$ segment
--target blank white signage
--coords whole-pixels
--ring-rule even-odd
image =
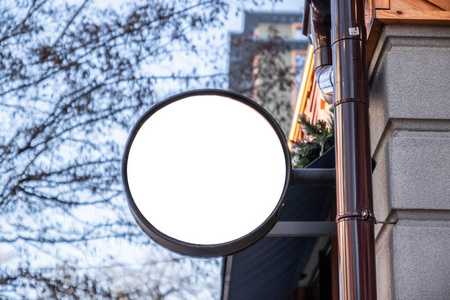
[[[136,205],[145,218],[159,231],[175,239],[192,244],[211,245],[230,242],[249,234],[263,223],[277,207],[285,186],[286,174],[286,158],[279,138],[269,122],[254,109],[239,101],[222,96],[200,95],[173,102],[154,113],[140,128],[133,141],[128,155],[127,174],[130,193]]]

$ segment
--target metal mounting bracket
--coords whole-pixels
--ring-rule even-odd
[[[291,175],[291,185],[300,186],[336,186],[336,170],[333,168],[324,169],[316,168],[318,169],[310,168],[304,169],[293,169]]]
[[[336,222],[316,222],[312,221],[294,222],[288,222],[278,221],[272,229],[267,235],[267,237],[300,237],[323,236],[337,236],[337,227]]]

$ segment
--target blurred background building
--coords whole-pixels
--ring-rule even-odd
[[[246,11],[243,31],[239,33],[230,33],[229,85],[229,89],[241,93],[263,105],[275,118],[287,136],[289,132],[290,125],[300,84],[308,46],[308,39],[302,35],[302,14],[297,12],[276,13],[272,12],[252,12]]]

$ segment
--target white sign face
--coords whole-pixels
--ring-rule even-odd
[[[138,130],[129,149],[126,169],[129,191],[133,200],[140,212],[151,225],[164,234],[174,239],[187,243],[199,245],[212,245],[232,242],[249,234],[264,223],[276,209],[284,192],[287,178],[286,153],[278,136],[271,124],[258,111],[242,102],[227,97],[214,95],[195,95],[184,99],[172,102],[153,113]]]

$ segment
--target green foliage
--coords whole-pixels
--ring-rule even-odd
[[[293,145],[291,153],[292,163],[293,168],[303,168],[320,156],[334,145],[334,117],[333,110],[330,108],[330,118],[328,121],[320,120],[313,125],[304,114],[299,114],[298,119],[298,123],[300,123],[305,134],[306,134],[306,138],[295,141],[292,141]]]

